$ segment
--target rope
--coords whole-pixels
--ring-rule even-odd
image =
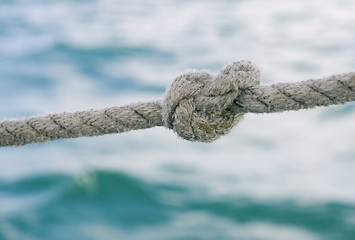
[[[254,64],[248,61],[239,61],[226,66],[215,78],[206,72],[188,72],[176,78],[162,100],[132,104],[120,107],[112,107],[99,110],[82,111],[71,113],[50,114],[45,116],[28,118],[21,120],[9,120],[0,122],[0,147],[17,145],[86,136],[95,136],[107,134],[124,132],[132,130],[150,128],[156,126],[165,126],[173,130],[180,136],[188,140],[195,141],[210,142],[229,132],[232,127],[242,119],[245,113],[267,113],[306,109],[321,106],[325,106],[355,101],[355,72],[331,76],[321,79],[313,79],[296,83],[280,83],[267,86],[260,86],[260,71]]]

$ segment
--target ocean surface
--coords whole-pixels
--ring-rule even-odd
[[[161,127],[108,136],[65,140],[0,149],[0,240],[41,240],[80,239],[169,240],[231,239],[254,240],[355,240],[355,102],[344,105],[275,114],[247,114],[242,122],[228,135],[211,144],[186,142],[171,131]],[[214,1],[210,0],[89,0],[85,1],[53,0],[0,0],[0,120],[21,118],[49,113],[107,107],[162,98],[166,89],[176,76],[190,69],[207,69],[214,73],[230,62],[243,59],[252,60],[261,68],[263,84],[301,81],[355,70],[355,0],[301,0],[297,1],[227,0]]]

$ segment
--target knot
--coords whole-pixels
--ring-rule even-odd
[[[229,132],[232,127],[243,118],[243,113],[239,113],[231,110],[234,101],[242,90],[249,88],[254,85],[260,84],[260,72],[256,65],[249,61],[239,61],[226,66],[222,70],[219,74],[213,77],[207,72],[188,72],[176,78],[167,92],[162,107],[162,115],[165,126],[175,131],[178,135],[187,140],[193,141],[210,142]]]

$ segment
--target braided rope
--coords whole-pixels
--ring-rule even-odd
[[[85,136],[94,136],[124,132],[132,130],[150,128],[156,126],[165,126],[172,129],[185,139],[195,141],[210,142],[227,133],[242,118],[245,113],[269,113],[312,108],[319,106],[325,106],[355,101],[355,72],[345,74],[335,75],[321,79],[313,79],[296,83],[280,83],[267,86],[260,86],[260,72],[254,64],[248,61],[239,61],[231,64],[222,69],[221,73],[214,77],[205,72],[189,72],[178,77],[167,92],[164,100],[132,104],[120,107],[112,107],[99,110],[82,111],[71,113],[52,114],[40,117],[33,117],[21,120],[8,120],[0,122],[0,147],[17,145]]]

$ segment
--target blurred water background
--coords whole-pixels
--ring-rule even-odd
[[[276,114],[250,114],[227,136],[211,144],[193,143],[182,140],[168,129],[156,128],[117,135],[50,142],[42,144],[0,149],[0,239],[101,239],[150,240],[214,239],[277,240],[355,239],[355,103],[345,105]],[[85,1],[53,0],[0,0],[0,120],[25,117],[47,113],[91,109],[161,98],[174,77],[188,69],[210,69],[213,73],[232,61],[246,59],[254,61],[261,69],[264,83],[291,82],[326,76],[355,70],[355,0],[301,0],[297,1],[227,0],[214,1],[188,0],[89,0]]]

